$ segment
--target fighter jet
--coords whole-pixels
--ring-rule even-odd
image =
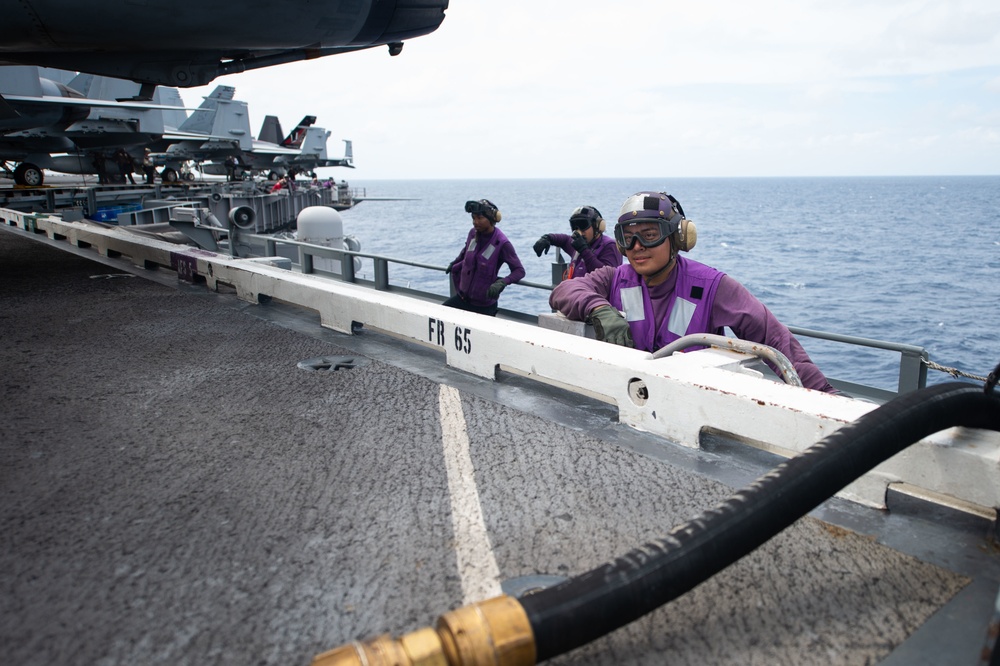
[[[312,173],[319,167],[341,166],[353,168],[353,149],[351,140],[345,140],[345,153],[343,158],[328,158],[327,142],[331,132],[315,125],[316,116],[306,115],[288,135],[282,138],[283,134],[280,122],[276,116],[265,116],[257,140],[252,141],[252,150],[238,154],[238,174],[266,174],[270,180],[276,180],[285,174]],[[227,173],[222,159],[199,165],[202,172],[218,175]]]
[[[92,170],[91,159],[85,159],[86,167],[82,166],[80,152],[139,146],[163,134],[170,119],[185,118],[183,103],[176,90],[156,87],[152,96],[153,102],[120,101],[102,96],[114,94],[135,94],[141,87],[137,83],[30,66],[0,66],[0,159],[19,185],[41,185],[44,177],[42,169],[47,168],[78,173],[84,168]],[[52,155],[61,153],[74,154],[58,166]],[[102,97],[92,96],[97,91]]]
[[[178,128],[165,132],[158,140],[149,143],[156,164],[163,166],[161,177],[166,183],[178,180],[183,164],[190,161],[200,162],[222,161],[227,157],[252,152],[253,140],[249,122],[248,104],[234,99],[235,87],[221,85],[216,87],[197,109]]]
[[[345,158],[328,159],[326,143],[331,132],[313,125],[315,116],[306,116],[288,136],[278,142],[252,138],[249,124],[247,103],[233,99],[235,89],[230,86],[217,86],[198,109],[175,131],[166,131],[160,139],[150,144],[155,162],[163,166],[161,177],[166,182],[177,180],[184,164],[191,161],[196,162],[202,173],[220,175],[227,174],[225,163],[228,158],[236,158],[238,172],[252,174],[267,173],[273,180],[287,173],[311,172],[319,166],[353,166],[353,150],[348,140]],[[261,136],[281,135],[281,128],[275,117],[269,115],[262,126]]]
[[[219,85],[188,118],[177,89],[157,86],[154,97],[158,104],[127,101],[139,91],[138,83],[122,79],[31,67],[0,67],[0,102],[10,98],[10,114],[0,114],[0,160],[18,165],[14,168],[7,167],[19,185],[42,185],[46,168],[65,173],[92,174],[102,171],[101,158],[122,147],[138,163],[146,146],[151,149],[162,179],[169,183],[181,178],[188,161],[198,162],[205,173],[225,174],[224,161],[237,156],[242,169],[251,173],[266,173],[274,179],[287,173],[310,172],[320,166],[353,166],[352,146],[348,140],[345,158],[329,159],[327,153],[328,130],[314,126],[316,116],[306,116],[286,138],[263,139],[282,136],[280,123],[275,116],[266,117],[258,140],[252,139],[247,103],[234,99],[235,87]],[[118,169],[108,168],[109,180],[118,176]]]
[[[184,87],[205,85],[218,76],[284,63],[387,45],[391,56],[400,53],[403,41],[434,32],[442,23],[449,0],[355,0],[351,2],[304,0],[245,0],[237,6],[224,3],[81,2],[77,0],[0,0],[0,64],[38,65],[128,79],[145,84],[137,97],[150,100],[155,84]]]
[[[341,166],[354,169],[352,141],[344,139],[345,153],[343,158],[329,158],[327,151],[327,140],[332,133],[320,127],[308,127],[301,143],[301,147],[297,155],[278,155],[271,164],[268,177],[276,178],[287,173],[294,175],[296,173],[313,173],[317,167],[328,167]]]

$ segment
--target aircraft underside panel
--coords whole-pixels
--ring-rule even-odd
[[[351,3],[335,2],[316,3],[303,0],[249,0],[238,5],[80,3],[75,0],[35,0],[30,3],[0,0],[0,62],[30,64],[76,70],[172,86],[201,86],[222,74],[398,42],[434,32],[442,24],[449,0],[359,0]]]

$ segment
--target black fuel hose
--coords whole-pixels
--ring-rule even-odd
[[[666,535],[606,564],[554,586],[520,598],[535,637],[538,662],[566,653],[629,623],[689,591],[729,565],[742,558],[866,472],[922,438],[949,427],[960,426],[1000,431],[1000,397],[971,384],[953,382],[923,389],[896,398],[811,446],[802,454],[783,463],[724,502]]]

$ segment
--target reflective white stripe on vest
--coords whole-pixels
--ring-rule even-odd
[[[496,246],[493,244],[491,244],[483,251],[482,256],[484,259],[489,260],[496,251]]]
[[[469,243],[467,250],[469,252],[474,252],[476,247],[476,238],[474,235],[473,237]]]
[[[621,304],[625,314],[626,321],[642,321],[645,317],[643,296],[641,286],[622,288],[620,291]]]
[[[686,333],[696,310],[697,304],[681,298],[676,298],[668,322],[668,330],[678,336],[684,336]]]

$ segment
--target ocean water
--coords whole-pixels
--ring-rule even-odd
[[[630,194],[647,189],[673,193],[698,229],[698,242],[689,257],[713,266],[741,281],[787,325],[925,347],[933,362],[984,377],[1000,359],[1000,176],[978,177],[713,178],[574,180],[394,180],[348,182],[369,197],[395,200],[366,200],[343,214],[345,233],[358,237],[363,252],[445,267],[458,253],[472,223],[462,207],[467,199],[489,198],[502,210],[500,227],[513,243],[531,282],[550,284],[553,253],[536,258],[531,245],[545,232],[569,233],[568,216],[575,206],[596,205],[612,226],[621,204]],[[891,389],[896,387],[898,353],[876,350],[853,351],[842,344],[803,338],[806,349],[827,375]],[[421,268],[391,265],[389,283],[447,295],[449,287],[445,273]],[[528,312],[548,312],[548,292],[514,284],[501,295],[501,307]],[[953,380],[948,374],[930,370],[929,384]],[[366,259],[360,273],[371,279],[373,265]]]

